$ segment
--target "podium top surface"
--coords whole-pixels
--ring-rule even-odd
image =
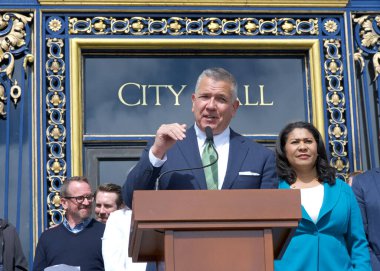
[[[288,190],[268,189],[254,190],[250,189],[248,190],[171,190],[149,191],[135,191],[133,198],[133,211],[134,221],[138,222],[191,221],[197,221],[201,222],[212,221],[262,221],[273,220],[277,221],[298,220],[302,217],[301,211],[300,190]]]

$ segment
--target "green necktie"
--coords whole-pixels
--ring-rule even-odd
[[[216,163],[212,165],[204,168],[204,169],[206,180],[208,190],[217,190],[218,188],[218,168],[217,163]],[[204,166],[208,165],[215,161],[217,158],[216,153],[212,145],[212,141],[207,141],[203,151],[202,158],[202,162]]]

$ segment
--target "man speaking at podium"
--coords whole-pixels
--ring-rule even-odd
[[[147,145],[137,165],[131,170],[123,187],[123,198],[128,206],[132,207],[133,190],[178,190],[223,189],[268,189],[277,188],[276,182],[275,163],[274,153],[265,147],[233,131],[229,126],[231,120],[235,115],[239,106],[239,102],[237,98],[237,83],[233,75],[222,68],[211,68],[203,71],[198,78],[195,91],[192,95],[192,109],[195,119],[195,125],[187,129],[186,124],[164,124],[160,126],[156,133],[155,139]]]

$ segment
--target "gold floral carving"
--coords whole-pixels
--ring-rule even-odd
[[[329,20],[325,22],[324,27],[326,31],[330,33],[334,33],[338,28],[338,24],[336,22],[332,20]]]
[[[61,198],[59,194],[57,193],[56,192],[52,200],[52,204],[54,204],[54,206],[58,208],[60,206],[61,202]]]
[[[14,104],[17,104],[18,99],[21,97],[22,90],[20,86],[18,84],[17,80],[15,80],[13,85],[10,90],[10,95],[13,100]]]
[[[9,25],[9,21],[13,18],[13,23],[12,28],[5,37],[0,37],[0,57],[2,57],[5,52],[8,52],[14,49],[22,47],[25,43],[24,39],[26,35],[25,30],[25,25],[33,19],[33,13],[29,17],[24,15],[15,13],[10,14],[6,12],[0,19],[0,30],[4,29]]]
[[[363,50],[365,51],[368,49],[369,54],[373,54],[372,59],[375,74],[374,79],[375,81],[380,73],[380,52],[373,53],[373,51],[380,42],[380,33],[374,29],[374,24],[376,24],[379,30],[380,26],[380,15],[375,16],[368,15],[364,15],[357,18],[353,14],[353,22],[360,26],[359,37],[360,35],[360,46],[363,48],[358,48],[354,55],[354,60],[359,63],[362,72],[365,66],[365,62],[363,56]]]
[[[50,134],[55,140],[58,140],[59,138],[60,136],[61,138],[62,134],[58,127],[56,125],[52,130]]]
[[[374,53],[373,59],[373,63],[375,71],[375,80],[376,80],[380,73],[380,52],[379,52],[375,54]]]
[[[55,159],[55,160],[52,165],[51,168],[52,171],[56,174],[57,174],[64,168],[62,168],[60,163],[59,163],[58,159]]]
[[[345,134],[343,133],[341,128],[337,125],[336,125],[333,130],[333,133],[335,137],[339,138],[343,135]]]
[[[53,31],[53,32],[57,32],[61,30],[62,29],[62,25],[61,21],[57,19],[54,19],[52,20],[48,23],[49,29]]]
[[[33,17],[32,13],[28,16],[16,13],[4,13],[0,18],[0,31],[6,32],[0,38],[0,73],[5,73],[8,78],[11,82],[10,94],[13,102],[16,104],[21,97],[22,89],[18,84],[16,80],[12,80],[12,76],[14,71],[15,61],[15,57],[13,54],[14,51],[20,49],[25,45],[25,41],[26,33],[25,28],[28,23],[32,21]],[[5,90],[4,86],[1,86],[3,94],[0,97],[0,115],[4,117],[6,113],[4,112],[5,105],[4,100],[5,94]],[[24,60],[24,69],[26,69],[28,63],[33,63],[33,56],[28,53]]]
[[[361,25],[363,29],[360,34],[362,38],[361,43],[363,46],[368,47],[375,45],[379,39],[379,35],[375,32],[373,28],[372,21],[370,20],[368,15],[364,16],[362,16],[353,20],[356,22]],[[376,16],[375,19],[379,24],[380,16]]]
[[[231,19],[211,17],[193,18],[170,17],[156,19],[156,18],[136,16],[137,17],[115,19],[114,17],[103,17],[83,18],[69,17],[68,34],[94,34],[98,35],[111,34],[122,34],[143,35],[158,34],[181,35],[191,35],[195,34],[204,35],[224,35],[228,34],[237,35],[299,35],[305,34],[314,35],[318,35],[318,18],[313,18],[304,20],[292,18],[273,18],[269,19],[251,18],[237,18]],[[337,25],[334,21],[331,22]]]
[[[34,63],[34,56],[31,54],[27,54],[24,59],[23,66],[24,70],[26,70],[28,65],[29,64]]]
[[[359,50],[355,53],[354,54],[354,58],[355,62],[359,63],[360,67],[360,72],[363,72],[365,66],[365,62],[363,56],[363,51],[361,49],[357,49]]]
[[[294,24],[291,23],[287,21],[282,25],[282,29],[287,33],[291,32],[292,30],[293,32],[294,26],[295,28]]]
[[[5,108],[5,106],[4,102],[6,101],[5,90],[4,86],[1,83],[0,85],[0,116],[4,117],[6,114],[4,106]]]
[[[345,166],[343,161],[339,158],[335,161],[334,165],[335,167],[338,171],[342,171],[346,166]]]

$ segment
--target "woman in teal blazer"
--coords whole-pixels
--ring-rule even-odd
[[[335,178],[335,170],[329,165],[324,144],[321,135],[313,125],[305,122],[296,122],[287,125],[280,134],[276,149],[277,169],[280,178],[279,189],[301,189],[302,218],[282,258],[275,261],[275,271],[337,271],[356,270],[367,271],[371,270],[368,246],[364,232],[360,210],[351,188],[344,182]]]

